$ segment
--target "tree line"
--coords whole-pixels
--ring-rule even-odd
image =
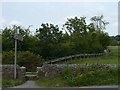
[[[15,34],[15,30],[18,29],[20,30],[20,34],[22,35],[24,39],[22,42],[18,41],[18,51],[27,51],[31,52],[35,54],[41,55],[45,60],[49,60],[55,58],[76,54],[91,53],[99,53],[104,51],[110,43],[111,40],[109,35],[107,34],[109,33],[104,32],[105,26],[109,23],[105,21],[101,21],[103,20],[103,15],[100,16],[95,16],[90,19],[91,22],[88,25],[86,22],[86,17],[78,17],[68,18],[66,22],[64,24],[62,28],[61,28],[57,25],[56,25],[49,23],[42,23],[40,27],[36,29],[36,31],[34,35],[30,33],[30,28],[25,28],[21,26],[18,26],[14,25],[9,27],[5,27],[2,31],[2,50],[6,52],[11,51],[11,50],[14,51],[14,42],[13,35]]]
[[[120,35],[115,35],[117,36],[110,36],[111,40],[110,45],[113,46],[120,46]]]

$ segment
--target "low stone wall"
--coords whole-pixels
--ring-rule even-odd
[[[35,73],[38,79],[39,78],[45,77],[52,78],[53,78],[60,75],[62,71],[66,68],[68,68],[72,70],[74,74],[74,71],[79,70],[84,70],[89,67],[96,68],[103,68],[116,67],[120,67],[120,64],[45,64],[41,67],[37,67],[37,71]],[[0,74],[2,71],[2,77],[5,78],[14,78],[14,65],[0,65]],[[26,72],[26,68],[24,67],[19,67],[17,64],[17,77],[18,79],[22,79],[24,80],[26,79],[26,75],[29,73]]]
[[[41,67],[37,67],[38,78],[43,77],[53,78],[53,77],[61,75],[60,74],[64,69],[68,67],[69,69],[73,70],[73,72],[79,69],[79,70],[83,70],[89,67],[89,66],[93,68],[105,68],[114,67],[118,67],[119,66],[120,68],[120,63],[119,65],[117,64],[98,64],[100,65],[96,64],[88,64],[90,65],[86,64],[88,65],[84,64],[67,64],[69,65],[65,64],[45,64]]]
[[[2,68],[2,72],[1,70],[2,74],[2,78],[14,78],[14,65],[0,65],[0,68]],[[24,67],[19,67],[17,64],[16,71],[16,77],[19,79],[25,79],[26,68]]]

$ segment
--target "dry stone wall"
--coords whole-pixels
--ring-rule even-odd
[[[89,67],[96,68],[103,68],[116,67],[120,67],[120,64],[98,64],[100,65],[96,64],[43,64],[43,66],[41,67],[37,67],[37,72],[36,70],[37,78],[47,77],[49,78],[53,78],[60,75],[62,71],[66,68],[71,69],[73,72],[77,70],[84,70]],[[2,71],[2,78],[14,78],[14,65],[0,65],[0,74]],[[26,69],[25,67],[19,67],[17,64],[17,78],[20,79],[26,79],[26,72],[27,74]]]
[[[86,64],[88,65],[84,64],[67,64],[69,65],[65,64],[45,64],[41,67],[37,67],[38,78],[44,77],[53,78],[56,76],[59,76],[62,71],[66,68],[68,68],[72,70],[73,72],[77,70],[84,70],[89,67],[96,68],[105,68],[114,67],[118,67],[119,66],[120,68],[120,63],[119,65],[117,64],[98,64],[100,65],[96,64],[88,64],[90,65]]]
[[[14,78],[14,65],[0,65],[0,68],[3,68],[1,70],[2,74],[2,78]],[[17,71],[16,75],[18,79],[25,79],[26,68],[24,67],[19,67],[17,64],[16,73]]]

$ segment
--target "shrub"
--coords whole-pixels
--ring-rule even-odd
[[[17,54],[17,63],[19,66],[23,66],[26,67],[27,71],[35,71],[37,66],[41,66],[44,60],[40,55],[36,55],[28,51],[26,51],[20,52],[20,50]],[[10,52],[3,52],[3,55],[2,60],[3,64],[14,64],[14,52],[12,51],[8,51]]]
[[[118,84],[118,68],[102,68],[104,69],[100,68],[91,68],[90,67],[86,68],[86,71],[82,72],[81,70],[75,74],[74,74],[72,70],[68,69],[64,69],[62,73],[62,76],[66,82],[67,85],[72,86],[76,86],[91,85],[99,85],[114,84]]]

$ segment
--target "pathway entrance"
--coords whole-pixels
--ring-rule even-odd
[[[25,76],[26,80],[36,80],[38,77],[37,72],[26,72]]]

